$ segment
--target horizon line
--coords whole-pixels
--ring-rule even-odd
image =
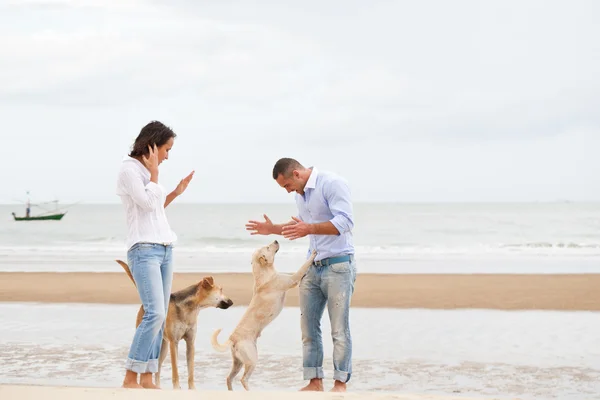
[[[451,200],[445,201],[423,200],[401,201],[376,200],[364,201],[353,201],[352,204],[395,204],[399,205],[430,204],[549,204],[588,203],[600,203],[600,200],[597,199],[593,200]],[[196,202],[181,201],[172,204],[189,205],[262,205],[266,204],[273,205],[294,205],[295,201],[285,202],[274,202],[266,201],[260,202],[252,201],[248,202],[238,201],[202,201]],[[79,205],[122,205],[117,201],[104,202],[102,201],[70,201],[62,203],[58,200],[58,204],[74,206]],[[4,203],[0,202],[0,206],[23,205],[25,202],[8,202]],[[36,202],[31,203],[36,204]]]

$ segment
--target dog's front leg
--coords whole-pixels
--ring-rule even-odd
[[[178,341],[174,340],[169,341],[170,346],[170,350],[172,369],[172,377],[173,389],[180,389],[178,370],[177,366],[178,346]]]
[[[312,264],[315,258],[317,253],[313,250],[310,257],[309,257],[296,273],[289,277],[287,289],[290,289],[298,285],[300,281],[306,274],[308,270]]]
[[[187,333],[184,338],[186,342],[186,354],[188,374],[188,388],[191,390],[195,389],[194,378],[194,366],[195,344],[195,333],[196,335],[195,329]]]

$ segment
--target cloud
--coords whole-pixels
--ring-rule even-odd
[[[87,9],[91,8],[96,9],[121,10],[130,10],[138,7],[147,5],[148,3],[143,0],[121,0],[117,1],[107,0],[88,0],[84,1],[74,0],[7,0],[5,7],[10,7],[19,9],[44,8],[54,8],[52,7],[63,8]]]
[[[89,198],[102,197],[112,184],[112,174],[102,166],[111,161],[115,166],[143,124],[152,118],[166,121],[180,134],[174,158],[166,169],[176,177],[206,163],[224,176],[198,173],[198,180],[219,188],[213,199],[238,197],[234,186],[254,199],[273,196],[267,172],[264,187],[250,181],[250,176],[262,176],[281,155],[288,155],[346,173],[355,182],[361,198],[407,198],[404,188],[418,198],[481,197],[478,186],[486,187],[490,197],[536,196],[519,177],[546,169],[569,183],[544,180],[546,186],[532,186],[548,199],[567,186],[574,197],[600,196],[598,185],[584,185],[574,168],[557,169],[558,159],[591,171],[598,164],[586,150],[600,132],[600,80],[596,74],[600,67],[600,30],[595,20],[600,7],[593,2],[540,1],[485,3],[475,1],[371,2],[259,2],[224,1],[216,2],[127,0],[121,1],[30,0],[0,4],[0,52],[7,55],[0,66],[0,103],[6,115],[5,129],[25,136],[11,139],[10,147],[27,150],[27,154],[0,160],[5,167],[17,170],[12,186],[28,181],[40,187],[53,175],[65,180],[63,190],[69,191],[71,180],[93,176],[102,190],[90,187]],[[492,175],[507,192],[496,190],[483,177]],[[227,183],[239,170],[247,173],[246,181]],[[50,175],[38,178],[37,164],[51,165],[42,172]],[[389,187],[396,165],[403,173]],[[88,161],[89,171],[71,168]],[[456,189],[444,189],[444,181],[452,182]],[[88,154],[92,142],[99,155]],[[513,162],[506,159],[509,154],[520,154]],[[199,188],[194,196],[204,198]]]
[[[509,7],[485,7],[469,2],[450,7],[437,2],[434,12],[430,4],[411,7],[397,4],[374,3],[372,8],[353,2],[339,20],[324,22],[310,5],[302,12],[290,6],[265,9],[262,16],[237,3],[249,19],[227,19],[227,15],[216,6],[199,7],[191,1],[174,3],[134,1],[123,3],[95,1],[89,5],[100,9],[85,17],[91,24],[40,29],[7,35],[0,50],[13,55],[3,68],[0,96],[3,101],[84,106],[127,104],[149,97],[193,96],[198,100],[251,113],[267,113],[274,108],[286,115],[319,124],[325,120],[326,129],[336,126],[370,124],[378,130],[413,131],[418,135],[450,125],[461,125],[453,121],[494,117],[494,113],[534,108],[565,88],[581,86],[581,74],[591,77],[600,65],[591,56],[581,60],[584,49],[581,42],[593,44],[582,32],[558,29],[548,23],[562,9],[553,4],[545,7],[535,2],[523,6],[524,17],[513,16]],[[66,8],[59,19],[70,20],[80,16],[81,2],[39,0],[24,5],[61,5]],[[575,24],[580,13],[575,8],[561,17]],[[444,17],[445,12],[466,15],[453,20]],[[531,17],[535,12],[537,29],[529,29]],[[392,14],[398,18],[398,24],[390,25]],[[309,20],[316,25],[307,29]]]
[[[43,102],[52,104],[93,106],[100,104],[134,101],[141,97],[175,95],[180,92],[193,91],[201,97],[210,97],[216,101],[233,99],[237,102],[251,103],[271,100],[300,89],[295,74],[302,74],[314,53],[310,47],[300,39],[292,38],[266,27],[249,24],[232,24],[200,17],[173,13],[171,9],[145,5],[141,9],[125,7],[103,7],[105,23],[82,28],[39,30],[9,34],[0,45],[0,52],[14,55],[3,67],[3,73],[0,79],[0,97],[6,101]],[[54,4],[70,5],[70,2],[48,2]],[[67,10],[62,18],[69,19]]]

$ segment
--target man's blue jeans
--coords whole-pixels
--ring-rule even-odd
[[[136,283],[137,288],[145,313],[141,322],[136,330],[126,363],[126,369],[139,373],[154,373],[158,371],[158,359],[163,339],[164,329],[172,285],[173,272],[172,259],[172,246],[152,243],[137,243],[129,249],[127,255],[129,267]]]
[[[303,375],[305,380],[316,378],[324,378],[323,367],[323,348],[321,330],[321,321],[325,306],[327,304],[331,327],[333,346],[334,379],[343,383],[349,382],[352,371],[351,357],[352,353],[352,343],[349,322],[350,305],[356,277],[356,268],[354,258],[349,262],[345,262],[318,267],[314,265],[311,266],[299,285],[299,295],[301,315],[301,324],[303,348]]]

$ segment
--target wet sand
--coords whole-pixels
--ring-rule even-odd
[[[600,274],[546,275],[472,274],[358,274],[352,301],[353,307],[380,308],[418,308],[441,309],[474,308],[514,310],[536,309],[541,310],[600,310]],[[0,273],[0,301],[11,302],[99,303],[120,304],[139,304],[139,299],[135,288],[124,273],[8,273]],[[178,290],[197,282],[210,274],[237,306],[247,305],[251,299],[253,282],[251,274],[237,273],[175,273],[173,291]],[[298,288],[288,291],[286,306],[298,306]]]

